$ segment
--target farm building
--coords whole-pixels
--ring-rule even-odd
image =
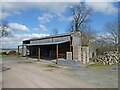
[[[52,35],[40,38],[33,38],[28,40],[24,40],[22,45],[18,46],[18,53],[19,51],[19,47],[22,46],[22,56],[30,57],[34,58],[38,58],[38,62],[41,59],[47,59],[49,60],[56,59],[56,64],[58,59],[59,58],[63,58],[69,60],[79,60],[83,62],[84,63],[89,62],[89,59],[93,57],[94,54],[95,56],[95,52],[91,51],[93,50],[90,51],[89,47],[82,47],[82,43],[81,34],[80,32],[70,32],[72,33],[68,33],[62,34]]]

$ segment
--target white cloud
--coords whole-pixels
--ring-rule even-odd
[[[46,31],[47,29],[44,25],[40,24],[39,27],[33,28],[33,30],[35,30],[38,31],[36,30]]]
[[[72,16],[66,17],[64,15],[60,14],[57,15],[59,18],[58,17],[59,21],[72,21],[73,17]]]
[[[47,3],[43,2],[23,2],[19,3],[21,2],[17,2],[11,3],[13,2],[10,3],[9,1],[8,3],[4,3],[3,6],[4,11],[8,13],[13,15],[14,14],[22,14],[20,13],[28,10],[31,9],[36,9],[45,11],[45,12],[53,14],[62,13],[64,12],[66,8],[69,3],[60,2],[62,3],[56,2],[48,2],[50,3],[46,2]]]
[[[43,0],[45,1],[41,0],[21,0],[19,2],[75,2],[84,1],[82,0]],[[0,0],[3,2],[17,2],[19,1],[17,0]]]
[[[21,1],[15,0],[1,0],[1,2],[85,2],[86,0],[19,0]],[[89,2],[116,2],[120,1],[120,0],[87,0],[88,3]]]
[[[3,11],[2,8],[2,3],[0,3],[0,20],[10,15],[9,13]]]
[[[41,24],[40,23],[40,28],[42,31],[46,31],[47,30],[45,26]]]
[[[53,20],[53,16],[50,14],[46,13],[42,16],[38,17],[38,19],[40,22],[41,23],[50,22],[51,20],[52,18]]]
[[[2,48],[17,48],[18,45],[21,45],[23,40],[26,40],[31,38],[35,38],[42,37],[49,36],[49,34],[38,34],[35,33],[31,34],[14,34],[14,37],[6,37],[2,38],[2,42],[1,45],[2,43]],[[1,48],[1,47],[0,46],[0,48]]]
[[[33,28],[33,30],[39,30],[39,28]]]
[[[4,12],[6,17],[10,15],[18,14],[22,14],[21,13],[26,11],[30,9],[36,9],[44,11],[44,13],[47,13],[48,15],[49,16],[45,15],[41,16],[38,18],[40,21],[44,21],[44,19],[47,23],[48,22],[52,19],[53,16],[51,15],[55,14],[55,15],[64,13],[66,9],[68,6],[69,5],[73,3],[74,2],[68,2],[70,1],[66,2],[58,2],[58,0],[53,0],[53,3],[52,1],[51,3],[52,0],[50,0],[49,4],[48,2],[41,2],[38,0],[37,1],[39,2],[31,2],[27,0],[28,1],[24,0],[22,3],[22,1],[18,2],[17,0],[5,0],[6,4],[5,2],[3,5]],[[84,1],[88,7],[92,8],[95,11],[103,13],[111,14],[117,12],[117,8],[115,8],[113,4],[113,0],[106,0],[106,1],[104,0],[100,1],[102,0],[97,0],[93,2],[93,0],[81,0],[79,1]],[[12,3],[13,2],[15,3]]]
[[[1,12],[0,15],[0,19],[4,18],[8,16],[10,16],[10,14],[6,12]]]
[[[84,0],[84,2],[118,2],[118,0]]]
[[[9,23],[9,26],[12,30],[16,30],[27,31],[29,30],[27,26],[21,24],[15,23]]]
[[[90,8],[91,8],[96,12],[100,12],[106,14],[115,14],[117,12],[117,8],[113,5],[113,2],[87,2],[90,0],[86,0],[86,5]]]

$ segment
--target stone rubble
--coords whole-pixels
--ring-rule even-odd
[[[117,51],[112,51],[108,52],[105,52],[104,55],[97,56],[96,59],[95,57],[93,61],[95,62],[99,62],[104,64],[104,65],[108,64],[106,65],[112,65],[119,64],[120,59],[119,61],[120,57],[120,53]]]

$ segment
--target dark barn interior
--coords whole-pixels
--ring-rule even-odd
[[[40,58],[43,59],[51,60],[52,59],[56,59],[56,51],[57,47],[56,49],[56,44],[51,44],[47,45],[38,45],[28,46],[29,53],[30,51],[29,57],[36,58],[38,57],[38,49],[40,46]],[[58,44],[58,58],[66,58],[66,52],[69,51],[70,51],[70,42],[69,41],[64,43]]]

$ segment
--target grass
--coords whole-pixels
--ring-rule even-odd
[[[45,67],[52,68],[60,68],[56,65],[54,64],[50,64]]]
[[[101,63],[94,63],[96,64],[91,64],[87,66],[90,67],[107,67],[112,65],[106,65],[108,64],[105,65]]]
[[[42,70],[49,71],[53,71],[59,68],[57,65],[53,64],[48,64],[44,66],[46,67]]]
[[[18,55],[11,54],[9,55],[0,55],[0,58],[11,57],[16,56]]]

